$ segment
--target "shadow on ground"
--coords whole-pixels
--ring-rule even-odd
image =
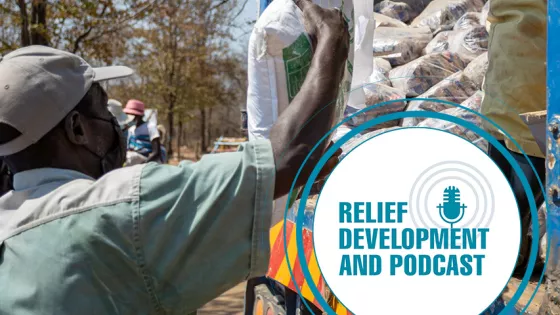
[[[244,301],[243,299],[245,291],[245,283],[242,283],[237,286],[211,302],[206,305],[201,309],[197,313],[197,315],[239,315],[243,314],[243,305]]]

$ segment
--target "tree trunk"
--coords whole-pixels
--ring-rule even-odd
[[[183,145],[183,123],[182,118],[180,115],[178,118],[179,122],[178,123],[178,138],[177,145],[178,159],[179,161],[182,160],[182,153],[181,148]]]
[[[31,22],[32,26],[31,31],[31,41],[32,45],[37,45],[50,46],[46,35],[47,26],[46,21],[47,8],[47,4],[46,0],[37,0],[32,2],[32,11]]]
[[[201,145],[200,146],[200,150],[201,154],[207,153],[208,143],[207,145],[206,132],[206,112],[204,108],[200,108],[200,136],[200,141]]]
[[[172,158],[173,154],[173,150],[174,126],[174,110],[173,112],[174,107],[174,103],[175,102],[171,101],[168,106],[168,121],[169,143],[169,147],[168,154],[169,158]]]
[[[29,31],[29,23],[28,19],[27,8],[25,0],[18,0],[18,6],[20,10],[21,20],[21,46],[23,47],[31,45],[31,43]]]
[[[212,141],[216,138],[216,134],[212,128],[213,124],[212,123],[212,116],[213,112],[212,108],[208,108],[207,122],[206,126],[207,130],[206,134],[208,135],[208,140],[211,141]]]

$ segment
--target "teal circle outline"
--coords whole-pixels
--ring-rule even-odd
[[[517,142],[510,134],[494,122],[478,112],[459,104],[448,101],[430,98],[410,98],[408,99],[402,99],[390,100],[369,106],[345,118],[330,130],[319,142],[319,143],[334,131],[338,127],[358,115],[384,105],[394,103],[405,101],[422,100],[440,103],[465,110],[483,119],[502,132],[519,150],[528,162],[532,170],[536,175],[536,170],[532,162]],[[550,236],[547,232],[547,251],[546,253],[544,267],[536,287],[527,304],[522,312],[526,310],[534,298],[543,281],[549,257],[550,249]],[[287,244],[286,227],[285,223],[283,229],[284,249],[285,255],[288,256],[287,251]],[[287,267],[292,279],[294,279],[291,264],[287,259]],[[542,193],[546,196],[543,184],[539,177],[537,179]],[[286,221],[289,208],[289,201],[286,205],[284,215],[284,221]],[[289,193],[288,202],[290,197],[295,185],[295,181],[294,179]],[[310,311],[311,309],[305,299],[301,300]],[[300,172],[309,157],[309,155],[300,168]],[[297,293],[301,296],[300,290],[296,287]],[[312,120],[317,113],[308,120]],[[317,145],[311,150],[313,151],[316,149]],[[549,206],[545,201],[545,207]],[[534,203],[534,199],[530,201]]]
[[[426,111],[408,111],[388,114],[366,122],[347,133],[326,152],[314,169],[304,188],[299,207],[296,223],[296,239],[297,253],[302,269],[304,277],[309,284],[310,289],[321,306],[328,311],[330,308],[316,287],[311,277],[307,265],[301,264],[302,258],[305,262],[305,255],[298,248],[303,248],[302,235],[302,210],[308,197],[310,188],[318,173],[318,167],[322,167],[328,159],[339,147],[353,136],[374,125],[388,121],[395,120],[407,117],[417,117],[434,118],[452,122],[474,131],[490,142],[503,154],[504,154],[510,163],[515,162],[514,169],[519,176],[520,168],[507,151],[496,139],[480,128],[473,124],[456,117],[444,114]],[[538,240],[534,239],[532,243],[529,266],[525,275],[516,293],[503,311],[511,310],[527,287],[530,273],[534,268],[537,253]],[[532,191],[533,190],[527,190],[528,184],[525,176],[520,176],[523,185],[527,194],[531,196],[530,201],[531,212],[534,216],[537,212]],[[340,125],[354,116],[374,108],[373,106],[355,113],[338,124],[319,141],[319,144]],[[433,99],[425,99],[430,101],[443,103],[462,108],[479,116],[488,121],[487,118],[472,110],[463,106],[444,101]],[[378,104],[374,107],[383,106],[381,105],[394,102],[402,102],[402,100],[395,100]],[[305,162],[309,159],[310,153],[303,163],[295,178],[297,179]],[[538,230],[538,223],[533,220],[533,230]],[[290,273],[293,279],[292,267],[288,266]],[[295,185],[293,182],[290,193],[291,194]],[[318,147],[317,143],[311,151],[312,152]],[[286,239],[286,231],[284,226],[284,239]],[[288,208],[287,206],[284,218],[286,218]],[[533,163],[529,162],[534,170]],[[528,159],[525,153],[522,154]],[[539,284],[542,282],[542,275]],[[496,126],[492,121],[489,122]],[[518,144],[513,140],[516,145]]]
[[[367,139],[359,144],[353,148],[346,154],[344,158],[346,158],[353,151],[366,142],[381,135],[389,133],[395,131],[406,129],[411,129],[415,128],[420,129],[426,129],[438,131],[447,133],[460,139],[472,145],[477,149],[481,151],[485,154],[488,152],[483,151],[480,147],[466,139],[456,134],[452,133],[448,131],[438,129],[431,127],[423,127],[411,126],[409,127],[403,127],[399,129],[395,129],[386,131]],[[500,297],[501,293],[497,298],[493,300],[492,304],[489,305],[483,312],[483,313],[487,311],[490,306]],[[518,215],[519,221],[519,225],[520,231],[522,228],[522,221],[520,216]],[[351,312],[351,311],[343,302],[339,300],[339,301],[347,310]],[[518,246],[518,253],[521,246],[521,240]],[[501,292],[507,287],[508,283],[507,282]],[[510,280],[513,274],[514,270],[513,269],[510,278]],[[500,171],[505,178],[505,174],[500,170]],[[513,193],[513,187],[509,186]],[[320,271],[322,272],[321,268],[322,267],[318,266]],[[324,282],[328,285],[326,278]],[[516,206],[518,206],[517,199],[516,201]],[[333,294],[336,298],[336,296],[333,290]],[[313,245],[315,240],[313,239]],[[492,163],[496,164],[495,162]]]

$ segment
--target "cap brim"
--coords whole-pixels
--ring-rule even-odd
[[[105,67],[93,68],[95,74],[94,78],[94,82],[104,81],[107,80],[125,78],[130,76],[135,73],[132,69],[124,66],[111,66],[109,67]]]

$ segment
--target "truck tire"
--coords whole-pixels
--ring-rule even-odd
[[[287,315],[285,309],[283,298],[279,295],[274,295],[267,284],[259,284],[254,289],[255,295],[253,311],[253,315]]]

